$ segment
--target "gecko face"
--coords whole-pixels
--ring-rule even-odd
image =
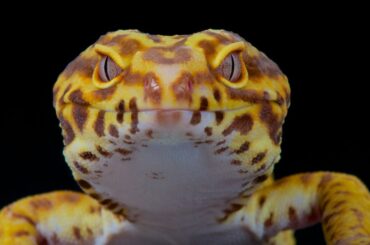
[[[272,170],[272,165],[279,159],[280,149],[281,128],[289,103],[290,89],[286,78],[274,63],[250,44],[234,33],[223,31],[209,30],[186,36],[161,36],[144,34],[137,31],[128,30],[109,33],[103,36],[71,62],[60,76],[54,87],[54,104],[63,132],[65,147],[64,152],[66,159],[81,187],[115,212],[131,200],[116,197],[122,194],[117,190],[131,183],[136,187],[145,184],[131,180],[127,182],[131,175],[137,179],[166,180],[175,172],[165,163],[176,162],[177,166],[176,171],[181,171],[182,160],[175,161],[175,156],[189,156],[189,160],[201,166],[202,162],[219,160],[228,165],[221,168],[220,174],[243,180],[251,185],[253,179],[263,180],[265,175]],[[237,188],[236,192],[242,192],[249,187],[245,183],[243,189]],[[182,171],[191,173],[191,163]],[[220,181],[228,178],[218,176]],[[192,156],[203,156],[202,160]],[[128,194],[131,190],[122,190]]]

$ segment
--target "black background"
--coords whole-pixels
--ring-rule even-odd
[[[171,6],[162,12],[146,5],[134,8],[102,5],[100,10],[70,8],[57,13],[59,5],[41,12],[12,10],[11,15],[2,20],[2,34],[1,105],[1,149],[0,207],[27,195],[62,189],[79,190],[62,156],[62,137],[52,105],[52,87],[58,75],[72,59],[105,32],[120,29],[136,29],[154,34],[188,34],[210,28],[229,30],[240,34],[275,61],[289,78],[292,90],[292,102],[284,128],[282,161],[276,166],[276,177],[307,171],[330,170],[350,173],[359,177],[370,187],[369,103],[369,78],[368,41],[366,35],[369,29],[360,7],[346,6],[286,6],[280,9],[270,6],[268,12],[265,5],[257,7],[221,4],[213,10],[207,8],[200,10],[195,7],[184,9],[176,2],[172,2]],[[300,244],[322,244],[323,240],[319,225],[296,233]]]

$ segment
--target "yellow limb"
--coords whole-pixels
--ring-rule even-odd
[[[88,196],[83,194],[65,191],[59,191],[25,198],[10,205],[2,209],[0,213],[0,244],[5,245],[21,244],[23,245],[54,244],[94,244],[95,241],[104,234],[105,225],[107,222],[111,225],[117,224],[121,221],[117,217],[102,208],[98,202]]]
[[[245,207],[236,213],[234,218],[241,218],[244,224],[260,238],[267,240],[282,230],[303,228],[321,221],[325,237],[328,244],[370,244],[370,195],[368,190],[362,182],[353,176],[344,174],[325,172],[318,172],[295,175],[278,180],[272,184],[259,190],[250,197],[246,202]]]

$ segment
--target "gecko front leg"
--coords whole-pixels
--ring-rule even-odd
[[[322,223],[325,238],[328,244],[370,244],[370,195],[368,190],[356,177],[349,175],[337,173],[322,172],[295,175],[281,179],[266,187],[258,191],[247,200],[245,207],[233,214],[226,222],[234,222],[239,219],[245,227],[254,232],[256,236],[267,241],[276,234],[283,230],[292,229],[300,229],[314,224],[318,222]]]
[[[66,191],[59,191],[25,198],[14,203],[6,207],[0,211],[0,244],[4,245],[23,244],[21,245],[68,244],[104,244],[104,241],[109,239],[109,236],[115,227],[119,228],[126,223],[121,218],[102,208],[98,202],[90,197],[84,194]]]

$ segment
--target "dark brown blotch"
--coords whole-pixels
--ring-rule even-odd
[[[178,64],[185,63],[191,60],[192,54],[191,56],[191,51],[189,48],[182,46],[184,42],[182,39],[181,41],[171,47],[153,47],[148,49],[143,55],[143,59],[154,63],[161,64],[168,64],[166,65],[174,64]],[[171,57],[167,57],[165,53],[171,53]]]
[[[262,208],[266,200],[266,196],[262,195],[261,195],[258,200],[258,204],[260,209]]]
[[[252,165],[256,164],[263,160],[265,158],[266,154],[266,152],[261,152],[257,154],[252,160]]]
[[[53,203],[48,199],[44,198],[37,198],[39,199],[35,199],[30,202],[30,205],[35,209],[51,209],[53,207]]]
[[[110,135],[113,137],[117,138],[119,137],[119,133],[117,127],[115,125],[111,124],[109,126],[109,130],[108,130]]]
[[[214,89],[213,92],[214,99],[219,103],[221,102],[221,94],[219,90],[218,89]]]
[[[105,135],[104,131],[105,123],[105,111],[101,110],[100,110],[97,115],[96,120],[94,124],[94,129],[96,133],[99,137],[101,137]]]
[[[239,154],[243,153],[249,150],[250,144],[251,143],[247,141],[243,143],[239,148],[240,149],[235,150],[234,153]]]
[[[288,211],[289,220],[292,225],[295,226],[298,224],[298,219],[297,212],[295,208],[291,206],[289,206]]]
[[[104,199],[104,200],[100,202],[103,206],[109,205],[110,204],[114,202],[110,199]]]
[[[100,145],[96,145],[96,149],[102,156],[107,157],[111,157],[112,155],[112,153],[108,151],[101,146]]]
[[[135,97],[131,99],[130,98],[129,104],[129,108],[131,112],[131,127],[130,131],[133,135],[134,134],[139,131],[138,126],[137,128],[139,122],[138,117],[138,108],[136,103],[136,99]]]
[[[145,132],[145,134],[149,139],[153,139],[153,130],[151,129],[147,129]]]
[[[223,147],[218,149],[213,153],[217,154],[220,154],[224,152],[228,149],[227,145],[226,147]]]
[[[206,111],[208,108],[208,99],[206,97],[202,96],[200,100],[200,105],[199,110],[202,111]]]
[[[231,162],[232,165],[237,165],[237,166],[241,165],[241,161],[236,159],[233,159]]]
[[[153,74],[155,73],[148,73],[144,78],[144,101],[150,100],[153,104],[159,105],[161,100],[161,88],[158,82],[159,79]]]
[[[183,101],[188,102],[189,105],[192,101],[192,92],[194,80],[193,76],[189,73],[182,73],[176,80],[172,85],[172,89],[177,100],[178,101]]]
[[[88,169],[83,166],[78,162],[77,161],[73,161],[73,163],[77,170],[81,171],[80,172],[84,174],[88,174],[89,173]]]
[[[265,221],[264,223],[264,227],[267,228],[271,227],[273,224],[273,213],[271,212],[269,216]]]
[[[257,177],[252,181],[256,184],[258,184],[263,182],[267,180],[268,179],[268,175],[264,174],[266,175],[262,175]]]
[[[88,181],[81,179],[77,181],[77,182],[81,188],[85,189],[89,189],[93,187],[91,185]]]
[[[132,153],[132,151],[124,148],[118,148],[114,150],[116,151],[114,152],[116,152],[124,156],[126,156]]]
[[[70,93],[69,97],[68,97],[70,102],[75,104],[84,105],[82,106],[87,106],[90,104],[83,98],[83,94],[81,90],[77,89]]]
[[[86,152],[81,152],[79,155],[82,159],[92,161],[98,161],[99,159],[99,157],[98,157],[93,153],[89,151],[84,151]]]
[[[75,138],[75,134],[71,125],[68,120],[65,119],[61,113],[60,113],[58,118],[59,118],[61,128],[63,129],[64,143],[65,145],[69,145],[74,139]]]
[[[79,105],[75,104],[72,108],[72,115],[77,126],[80,131],[82,132],[84,128],[84,126],[87,120],[88,116],[88,111],[86,106]]]
[[[80,228],[79,228],[75,226],[73,226],[73,232],[74,236],[76,239],[77,240],[81,240],[82,238]]]
[[[230,207],[224,210],[223,209],[224,215],[224,216],[217,221],[222,222],[226,220],[227,220],[228,217],[232,214],[236,212],[242,208],[243,208],[243,205],[241,204],[236,203],[232,203]]]
[[[250,56],[246,53],[245,52],[244,59],[245,63],[248,70],[249,79],[255,81],[256,81],[263,77],[263,76],[267,76],[271,78],[278,78],[278,77],[283,75],[283,74],[277,65],[264,54],[260,51],[259,55],[254,56]]]
[[[124,113],[125,107],[124,100],[121,100],[118,105],[116,109],[117,113],[116,118],[118,123],[121,123],[119,124],[123,123],[124,117]]]
[[[192,115],[192,117],[190,121],[191,126],[192,125],[196,125],[200,123],[201,121],[201,112],[199,111],[194,111]]]
[[[225,136],[229,135],[230,133],[234,131],[238,131],[241,135],[246,135],[252,128],[253,124],[253,120],[251,116],[247,114],[243,114],[245,115],[237,116],[233,119],[233,122],[221,133]]]
[[[278,145],[280,142],[281,137],[280,130],[282,126],[282,120],[279,116],[274,113],[272,107],[271,103],[262,103],[262,105],[260,113],[260,118],[266,125],[269,131],[269,135],[274,144]]]
[[[112,86],[107,88],[97,90],[93,93],[96,99],[99,101],[107,100],[112,97],[115,92],[117,87],[116,86]]]
[[[64,71],[63,70],[63,74],[68,80],[72,75],[77,73],[86,77],[92,77],[93,72],[96,65],[98,61],[98,57],[96,56],[87,58],[80,55],[75,60],[68,64],[68,65]]]
[[[212,127],[206,127],[205,126],[204,131],[207,136],[211,136],[212,134]]]
[[[222,111],[215,111],[215,115],[216,125],[221,125],[219,124],[223,121],[224,117],[224,112]]]
[[[63,92],[59,99],[59,105],[61,106],[65,105],[65,97],[68,92],[69,92],[72,86],[73,85],[69,84],[68,85]]]
[[[198,46],[203,49],[204,53],[206,56],[210,56],[214,55],[216,51],[214,42],[207,40],[203,40],[198,43]]]

